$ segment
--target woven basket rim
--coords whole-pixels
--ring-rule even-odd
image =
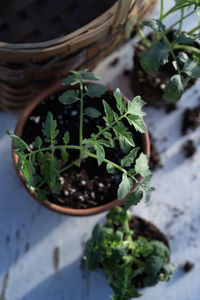
[[[83,35],[83,34],[88,32],[90,29],[97,30],[106,21],[108,22],[111,18],[112,22],[114,18],[114,12],[116,12],[118,8],[118,1],[120,1],[121,0],[117,0],[111,7],[102,14],[87,24],[72,32],[61,37],[56,38],[47,40],[41,42],[25,43],[14,43],[8,42],[10,43],[0,41],[0,50],[3,51],[10,51],[19,50],[23,51],[39,49],[39,48],[43,49],[49,47],[50,47],[64,43],[69,42],[72,38]]]

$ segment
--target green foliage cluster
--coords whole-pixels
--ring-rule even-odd
[[[131,239],[133,233],[129,226],[129,223],[131,219],[129,211],[120,207],[116,207],[111,210],[107,216],[107,222],[105,226],[101,227],[98,224],[94,227],[91,238],[87,241],[86,245],[84,258],[86,262],[88,269],[92,271],[100,267],[103,269],[108,279],[109,285],[112,287],[114,294],[110,299],[117,300],[127,300],[133,297],[137,297],[141,296],[136,285],[138,275],[144,286],[153,286],[159,281],[168,281],[173,273],[174,271],[174,266],[169,263],[169,250],[161,241],[149,241],[143,237],[139,237],[135,240]]]
[[[137,204],[143,197],[143,190],[146,190],[146,200],[149,200],[153,188],[149,186],[151,175],[148,165],[148,159],[146,155],[142,153],[138,154],[139,148],[135,146],[133,135],[127,128],[124,121],[128,122],[137,131],[144,133],[146,130],[142,117],[146,114],[141,110],[145,103],[141,100],[140,95],[134,98],[126,104],[122,99],[121,91],[118,88],[114,93],[114,97],[116,101],[116,110],[114,111],[107,102],[103,99],[104,114],[102,117],[100,111],[93,107],[88,107],[84,109],[84,97],[87,96],[91,98],[101,97],[106,93],[106,88],[95,83],[85,85],[83,81],[88,80],[95,81],[100,79],[86,70],[81,72],[72,71],[70,75],[63,80],[63,84],[68,85],[72,87],[60,96],[59,101],[65,105],[69,105],[79,101],[80,106],[79,125],[79,145],[74,145],[70,144],[70,133],[67,128],[62,140],[62,144],[58,146],[57,137],[59,133],[59,129],[52,113],[48,112],[46,120],[42,125],[41,132],[41,136],[37,136],[34,142],[34,147],[32,150],[21,138],[10,132],[7,132],[12,139],[16,153],[19,157],[18,168],[23,172],[27,185],[29,189],[37,192],[39,201],[44,201],[49,192],[59,193],[61,188],[59,178],[63,172],[75,165],[81,167],[82,160],[88,157],[96,159],[99,166],[105,162],[108,173],[112,173],[117,169],[121,171],[122,175],[122,179],[117,192],[119,201],[129,194],[125,201],[127,207],[133,204]],[[105,127],[97,126],[97,133],[93,133],[88,139],[83,136],[84,116],[92,118],[103,118]],[[119,166],[106,158],[106,148],[115,148],[120,146],[124,156]],[[75,160],[70,160],[69,150],[79,150],[79,157]],[[136,191],[131,192],[133,181],[137,182],[139,187]],[[55,154],[55,150],[60,152],[62,163]],[[136,177],[137,173],[143,177],[143,181],[139,182]]]
[[[176,0],[174,6],[170,8],[167,12],[164,12],[164,0],[161,0],[160,19],[148,19],[142,22],[142,25],[150,27],[153,31],[153,38],[146,38],[138,22],[138,31],[142,39],[144,44],[149,50],[140,53],[140,60],[142,68],[148,73],[150,74],[154,71],[159,69],[163,65],[169,62],[169,58],[171,59],[174,70],[174,74],[171,78],[166,86],[163,90],[163,98],[172,102],[177,102],[182,96],[185,88],[190,80],[194,78],[200,78],[200,49],[193,43],[198,40],[199,40],[200,36],[199,32],[200,28],[200,21],[194,28],[187,32],[183,30],[183,21],[187,18],[194,14],[199,14],[200,1],[196,0]],[[180,11],[180,18],[169,27],[167,29],[163,22],[165,18],[177,11]],[[169,33],[173,31],[173,39],[169,38]]]

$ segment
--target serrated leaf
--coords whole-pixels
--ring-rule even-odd
[[[67,162],[68,160],[69,155],[65,148],[66,147],[62,147],[61,154],[61,156],[64,162]]]
[[[200,65],[198,65],[197,61],[193,60],[189,60],[189,58],[185,63],[183,67],[182,72],[186,73],[189,76],[193,78],[200,78]]]
[[[105,158],[105,152],[103,146],[101,145],[97,142],[95,143],[94,144],[94,148],[96,151],[97,159],[99,167]]]
[[[75,103],[80,100],[78,95],[78,91],[74,90],[69,90],[67,91],[61,94],[63,95],[59,96],[59,100],[62,104],[67,105],[69,105]]]
[[[53,119],[53,114],[50,112],[48,112],[47,117],[45,122],[43,123],[42,124],[43,130],[42,128],[43,135],[52,140],[57,136],[59,131],[57,129],[56,131],[57,125],[57,121]]]
[[[23,173],[26,180],[26,184],[27,183],[29,187],[34,185],[34,179],[35,169],[31,161],[32,160],[29,160],[25,159],[22,166],[22,169],[21,169]]]
[[[40,164],[40,171],[46,183],[51,187],[55,186],[56,180],[60,174],[59,175],[59,170],[60,166],[57,160],[53,155],[49,154],[46,154],[41,157]]]
[[[23,151],[28,150],[29,152],[31,151],[29,147],[21,138],[17,136],[13,133],[9,131],[6,131],[7,134],[11,137],[13,141],[14,149],[17,151]]]
[[[139,58],[140,56],[140,62],[143,69],[149,74],[151,74],[154,70],[158,70],[160,66],[166,64],[168,61],[169,53],[166,44],[161,42],[158,42],[152,46],[151,50],[144,52],[140,53]]]
[[[39,189],[37,191],[37,199],[40,203],[44,203],[46,199],[46,196],[50,194],[45,190]]]
[[[108,88],[106,88],[103,86],[95,84],[89,84],[87,88],[87,92],[86,92],[88,97],[92,98],[96,98],[100,97],[105,94],[105,93],[107,89]]]
[[[63,85],[70,85],[75,84],[79,82],[77,79],[77,76],[74,74],[70,74],[70,75],[63,79],[62,81]]]
[[[110,163],[109,162],[106,166],[107,172],[109,173],[113,173],[115,170],[114,166]]]
[[[38,149],[40,149],[42,145],[42,141],[40,137],[38,136],[37,136],[34,142],[34,146]]]
[[[133,163],[135,159],[137,156],[137,154],[140,148],[138,147],[136,147],[130,151],[121,161],[121,165],[126,167],[130,167]]]
[[[146,132],[146,128],[143,120],[141,117],[132,115],[130,115],[126,117],[130,125],[133,125],[136,131],[138,131],[142,133],[145,133]]]
[[[95,74],[92,73],[87,71],[88,70],[83,70],[85,71],[81,71],[82,77],[84,80],[91,80],[96,81],[100,80],[100,77],[95,75]]]
[[[63,137],[63,141],[65,145],[69,143],[70,139],[69,133],[70,132],[66,131]]]
[[[145,199],[146,202],[150,202],[149,201],[151,197],[151,193],[156,190],[155,189],[154,187],[151,187],[147,189]]]
[[[115,144],[113,140],[112,135],[110,132],[105,131],[104,133],[103,131],[103,136],[107,139],[110,144],[112,148],[116,145]]]
[[[185,63],[189,58],[187,54],[183,52],[179,52],[177,57],[181,62]]]
[[[101,114],[101,112],[95,108],[92,107],[88,107],[84,110],[84,114],[88,116],[89,117],[94,118],[98,118]]]
[[[124,206],[125,210],[128,210],[132,205],[136,205],[142,200],[143,196],[143,192],[137,189],[136,191],[128,195],[126,199],[125,198]]]
[[[136,159],[135,168],[136,173],[140,174],[143,177],[149,176],[151,174],[151,170],[150,172],[148,162],[148,157],[143,153],[141,153],[139,157]]]
[[[107,102],[103,100],[103,104],[105,113],[105,115],[104,119],[106,123],[106,125],[111,125],[113,121],[114,116],[114,112],[113,111]]]
[[[157,19],[150,19],[150,18],[145,20],[141,23],[145,26],[147,26],[158,32],[164,33],[165,31],[165,26],[162,22]]]
[[[127,173],[123,173],[122,178],[122,180],[119,186],[117,194],[118,196],[118,200],[120,200],[124,198],[131,190],[133,183],[132,179],[127,176]]]
[[[182,96],[184,91],[184,87],[181,78],[181,76],[177,74],[173,76],[172,76],[169,82],[165,88],[164,87],[163,93],[164,91],[164,96],[163,96],[165,100],[167,100],[171,102],[177,102]]]
[[[122,96],[121,92],[119,88],[118,87],[114,93],[114,96],[116,100],[117,104],[117,107],[120,113],[123,114],[125,112],[126,108],[126,103],[122,100]]]
[[[175,41],[177,42],[175,43],[179,43],[187,45],[193,44],[193,43],[196,38],[197,37],[189,35],[185,32],[181,32],[181,34],[180,35],[176,37]]]
[[[114,131],[117,138],[125,142],[131,146],[134,147],[135,145],[135,143],[134,143],[132,135],[127,129],[122,122],[118,122],[118,125],[115,125],[113,128]]]
[[[137,96],[132,99],[132,100],[128,102],[128,113],[129,113],[136,116],[142,117],[146,115],[146,113],[142,111],[142,107],[147,103],[143,101],[140,96]]]

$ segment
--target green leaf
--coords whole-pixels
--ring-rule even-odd
[[[75,103],[80,100],[79,97],[79,92],[76,90],[69,90],[65,92],[60,96],[59,95],[59,100],[61,103],[65,105],[69,105]]]
[[[35,169],[31,161],[31,159],[29,160],[25,159],[22,166],[22,169],[21,169],[23,173],[26,180],[26,182],[28,185],[30,187],[34,185],[34,181]]]
[[[175,39],[176,43],[179,43],[187,45],[193,44],[193,43],[196,38],[197,37],[189,35],[185,32],[181,32],[181,34]]]
[[[84,80],[91,80],[96,81],[100,80],[100,77],[95,75],[95,74],[92,73],[87,71],[88,70],[83,70],[85,71],[81,71],[82,77]]]
[[[147,19],[142,22],[144,26],[146,26],[150,27],[154,30],[158,32],[165,33],[165,26],[162,22],[157,19],[149,19],[151,18]]]
[[[132,100],[128,102],[128,114],[129,112],[132,116],[133,115],[137,116],[142,117],[146,115],[146,113],[142,111],[142,107],[147,103],[143,101],[140,96],[137,96],[132,99]]]
[[[75,74],[71,74],[62,80],[63,85],[71,85],[75,84],[79,82],[76,75]]]
[[[117,194],[118,192],[118,199],[120,200],[124,198],[131,190],[133,183],[132,179],[127,176],[127,173],[123,173],[122,178],[122,180],[119,186],[118,190]]]
[[[169,82],[166,87],[165,87],[163,91],[164,93],[164,99],[169,101],[172,102],[177,102],[182,96],[184,91],[184,87],[181,78],[181,76],[177,74],[173,76],[172,76]]]
[[[169,54],[168,51],[166,44],[161,42],[158,42],[152,46],[151,50],[144,52],[140,53],[140,62],[143,69],[149,74],[151,74],[154,70],[158,70],[160,66],[166,64],[168,61]]]
[[[66,131],[63,138],[63,141],[65,145],[69,143],[70,139],[69,133],[70,132]]]
[[[42,122],[42,127],[43,127],[42,131],[45,137],[46,136],[48,138],[52,139],[51,140],[55,139],[55,138],[57,135],[59,131],[55,129],[57,128],[57,121],[55,120],[53,120],[53,116],[51,112],[48,112],[46,120],[43,124]]]
[[[136,191],[128,195],[126,199],[125,198],[124,206],[125,210],[127,210],[131,207],[129,206],[136,205],[142,200],[143,196],[143,192],[138,189]]]
[[[87,107],[84,112],[86,116],[87,115],[89,117],[93,118],[97,118],[101,115],[100,111],[95,108],[91,107]]]
[[[62,147],[61,152],[61,156],[64,162],[67,162],[68,160],[69,155],[65,148],[66,147]]]
[[[50,194],[45,190],[39,189],[37,189],[37,199],[40,203],[44,203],[46,199],[46,196]]]
[[[185,63],[189,58],[187,54],[183,52],[179,52],[177,57],[181,62]]]
[[[115,144],[112,137],[112,134],[106,131],[104,133],[103,131],[103,136],[107,139],[110,144],[113,149],[115,145]]]
[[[149,201],[151,197],[151,193],[156,190],[155,189],[154,187],[151,187],[147,189],[146,192],[145,201],[148,202],[149,202]]]
[[[88,97],[92,98],[96,98],[100,97],[105,94],[105,93],[107,90],[108,89],[103,86],[95,84],[89,84],[87,88],[87,92],[86,93]]]
[[[114,116],[114,112],[113,111],[107,102],[103,100],[103,104],[105,113],[105,115],[104,119],[106,123],[106,125],[111,125],[113,121]]]
[[[118,87],[114,93],[114,96],[116,100],[117,104],[117,107],[120,113],[122,114],[124,113],[126,109],[126,105],[125,101],[122,100],[122,96],[121,92],[119,88]]]
[[[135,159],[137,156],[137,154],[140,148],[138,147],[136,147],[130,151],[121,161],[121,165],[126,167],[130,167],[133,163]]]
[[[40,171],[42,176],[43,174],[43,177],[46,183],[52,188],[55,184],[58,177],[60,175],[58,169],[59,171],[60,166],[57,160],[53,155],[49,154],[44,154],[39,160],[40,166]]]
[[[138,173],[143,177],[149,176],[151,174],[151,170],[150,172],[148,162],[148,157],[143,153],[141,153],[139,157],[136,159],[135,168],[136,173]]]
[[[115,167],[110,163],[109,162],[106,166],[107,172],[109,173],[113,173],[115,171]]]
[[[117,138],[120,139],[130,145],[130,146],[135,147],[135,144],[133,140],[132,135],[127,129],[122,122],[118,122],[118,124],[113,127],[113,129],[115,133]]]
[[[103,146],[101,145],[97,142],[94,144],[94,149],[95,147],[98,163],[99,167],[105,158],[105,152]]]
[[[14,149],[17,151],[22,151],[22,152],[26,150],[30,151],[29,152],[31,151],[29,147],[21,138],[17,136],[13,133],[9,131],[6,131],[7,134],[11,137],[13,141]]]
[[[193,60],[189,60],[189,58],[185,63],[183,67],[182,72],[186,73],[189,76],[193,78],[200,78],[200,65],[198,65],[197,61]]]
[[[40,149],[42,145],[42,141],[40,137],[38,136],[37,136],[34,142],[34,146],[38,149]]]
[[[146,132],[146,128],[143,120],[141,117],[132,115],[130,115],[126,117],[130,125],[133,125],[136,131],[138,131],[142,133],[145,133]]]

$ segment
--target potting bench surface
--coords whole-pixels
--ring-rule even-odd
[[[1,163],[0,174],[0,300],[98,300],[107,300],[112,292],[108,286],[104,274],[100,271],[89,273],[81,261],[85,242],[90,236],[91,230],[96,223],[105,219],[105,214],[87,217],[76,217],[64,216],[51,212],[37,204],[24,189],[18,179],[12,164],[11,151],[11,142],[5,131],[14,129],[18,116],[6,113],[0,112],[0,159]],[[200,300],[200,198],[199,194],[200,186],[200,127],[182,136],[181,131],[181,124],[184,110],[199,105],[200,93],[200,80],[196,85],[185,93],[176,110],[167,115],[164,108],[158,109],[146,108],[148,114],[145,119],[151,133],[156,139],[155,143],[160,156],[163,167],[154,171],[152,183],[156,189],[149,204],[142,203],[133,209],[133,213],[143,217],[156,224],[166,234],[169,239],[171,250],[171,261],[176,265],[176,271],[171,281],[167,283],[159,283],[156,287],[145,289],[140,300]],[[132,40],[104,61],[94,72],[103,77],[102,82],[113,88],[119,87],[125,95],[131,98],[133,95],[129,85],[129,77],[124,75],[123,71],[131,68],[133,48],[137,40]],[[183,146],[188,139],[193,139],[197,152],[190,158],[185,158],[183,152]],[[188,261],[194,264],[193,269],[187,273],[183,272],[183,265]],[[118,63],[114,66],[109,65],[115,58],[119,58]],[[169,0],[166,6],[170,6],[173,1]],[[193,18],[186,25],[190,26]],[[158,8],[154,14],[158,16]]]

